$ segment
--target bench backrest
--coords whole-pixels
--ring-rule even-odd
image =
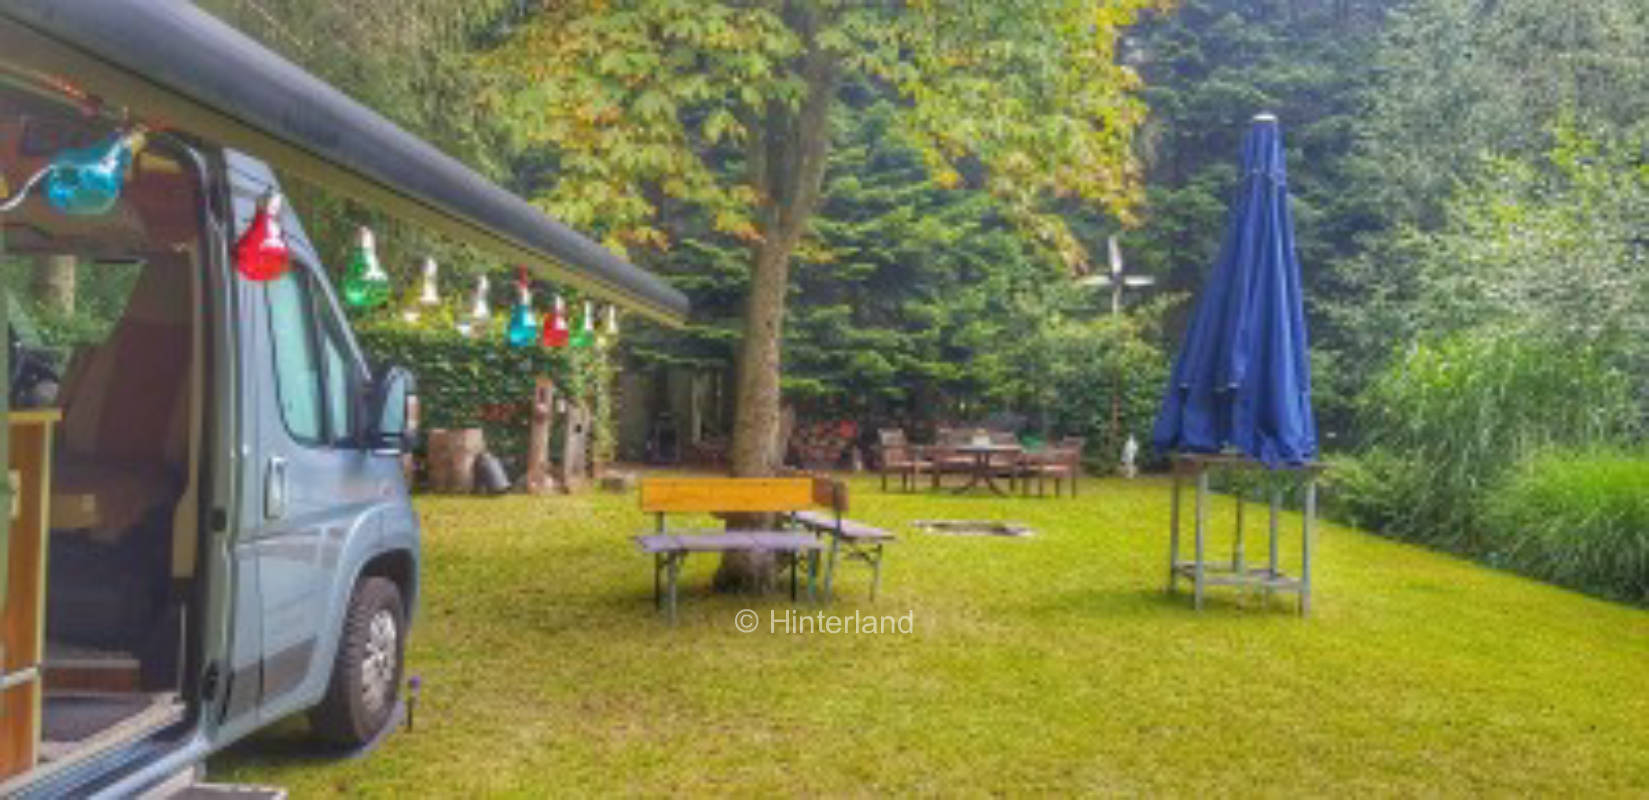
[[[814,481],[809,478],[660,478],[642,480],[640,490],[641,509],[648,513],[765,512],[786,512],[802,510],[814,505]]]
[[[815,476],[811,478],[812,484],[812,497],[814,505],[833,510],[839,515],[847,513],[848,507],[848,487],[844,482],[827,476]]]

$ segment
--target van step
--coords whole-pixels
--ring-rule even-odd
[[[285,800],[288,796],[285,788],[238,784],[196,783],[168,796],[168,800]]]

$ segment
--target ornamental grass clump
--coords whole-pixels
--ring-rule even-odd
[[[1492,550],[1482,523],[1484,501],[1523,458],[1553,448],[1585,448],[1628,439],[1636,417],[1627,376],[1612,366],[1603,348],[1562,343],[1495,329],[1478,329],[1420,345],[1376,381],[1363,409],[1368,447],[1336,483],[1338,505],[1357,523],[1396,536],[1483,558]]]
[[[1496,552],[1508,566],[1530,575],[1595,594],[1639,604],[1649,603],[1649,492],[1649,454],[1602,450],[1556,451],[1531,458],[1519,466],[1485,503],[1485,528]]]

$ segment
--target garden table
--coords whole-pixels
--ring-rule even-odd
[[[1024,448],[1018,445],[994,444],[961,444],[950,447],[955,452],[973,457],[972,469],[969,482],[953,491],[959,494],[970,490],[982,484],[1000,497],[1008,495],[995,483],[993,471],[993,458],[998,455],[1011,455],[1016,463]]]

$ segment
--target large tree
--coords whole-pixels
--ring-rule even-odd
[[[942,186],[973,185],[997,195],[1008,218],[1056,248],[1073,268],[1083,269],[1086,254],[1055,211],[1056,201],[1078,198],[1125,218],[1139,191],[1132,157],[1133,133],[1145,114],[1134,73],[1115,59],[1116,36],[1145,7],[1163,5],[1162,0],[926,0],[918,2],[625,0],[569,0],[539,6],[485,61],[502,79],[488,96],[524,148],[544,152],[550,182],[539,198],[549,210],[641,259],[670,245],[668,216],[686,206],[708,216],[716,230],[742,238],[748,249],[749,277],[739,349],[732,471],[745,476],[769,474],[777,466],[780,398],[780,346],[792,257],[808,237],[833,139],[831,122],[846,79],[871,81],[901,99],[893,133],[919,146],[932,179]]]

